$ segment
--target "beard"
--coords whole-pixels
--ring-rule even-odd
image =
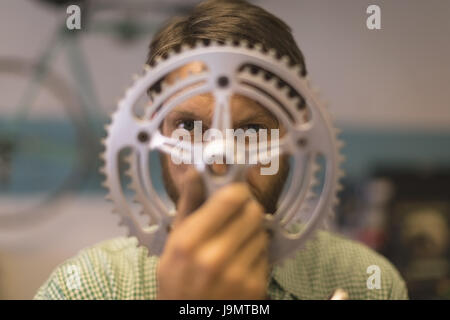
[[[248,181],[247,182],[253,195],[256,199],[264,208],[266,213],[272,214],[276,213],[278,201],[288,176],[290,168],[288,158],[286,157],[282,157],[278,174],[273,177],[273,181],[270,181],[263,190],[254,184]],[[168,162],[170,158],[165,154],[160,153],[160,160],[162,171],[162,177],[164,186],[168,195],[175,205],[177,209],[180,196],[180,193],[176,186],[172,177],[170,174]]]

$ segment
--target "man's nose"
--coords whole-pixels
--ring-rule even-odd
[[[225,175],[227,171],[228,167],[228,165],[226,164],[214,163],[210,165],[210,168],[214,174],[219,175]]]

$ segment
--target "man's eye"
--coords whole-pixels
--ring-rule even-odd
[[[184,121],[179,121],[177,124],[177,128],[180,128],[184,129],[188,131],[192,131],[194,128],[194,120],[182,120]]]
[[[259,132],[260,129],[264,129],[265,127],[265,126],[258,124],[248,124],[241,127],[244,131],[245,131],[249,129],[252,129],[256,131],[257,132]]]

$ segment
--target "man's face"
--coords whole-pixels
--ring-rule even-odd
[[[214,99],[212,94],[202,94],[184,101],[171,110],[164,120],[161,127],[162,135],[171,136],[173,131],[182,128],[194,134],[194,121],[201,121],[203,132],[210,128],[214,111]],[[268,142],[270,140],[271,129],[278,129],[280,138],[284,133],[284,129],[269,111],[256,102],[244,96],[234,95],[231,99],[230,109],[233,129],[252,129],[257,132],[261,129],[267,129]],[[274,175],[261,175],[261,165],[252,166],[248,171],[247,182],[255,197],[263,206],[267,213],[274,213],[276,209],[276,203],[283,187],[289,170],[287,157],[281,156],[279,163],[279,169]],[[175,164],[168,155],[161,156],[164,183],[171,199],[177,204],[181,191],[181,183],[186,172],[191,164]],[[189,72],[196,73],[203,69],[200,63],[193,62],[173,72],[169,77],[169,82],[175,77],[184,78]],[[223,174],[226,170],[226,164],[212,164],[211,169],[217,174]]]

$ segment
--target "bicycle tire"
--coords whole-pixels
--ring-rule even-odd
[[[29,226],[44,222],[61,211],[59,210],[50,210],[51,206],[55,205],[68,194],[72,194],[80,188],[94,168],[95,164],[96,152],[95,144],[92,139],[94,130],[87,125],[85,120],[87,116],[81,107],[78,97],[63,78],[50,70],[46,70],[46,74],[39,84],[40,89],[44,88],[56,99],[60,102],[64,112],[67,116],[73,126],[74,130],[77,160],[75,159],[74,164],[70,169],[70,173],[64,178],[62,183],[52,191],[42,197],[42,201],[32,208],[26,210],[22,210],[9,212],[0,212],[0,229],[8,229]],[[0,75],[5,74],[23,77],[28,81],[37,69],[35,64],[24,59],[12,57],[0,57]]]

